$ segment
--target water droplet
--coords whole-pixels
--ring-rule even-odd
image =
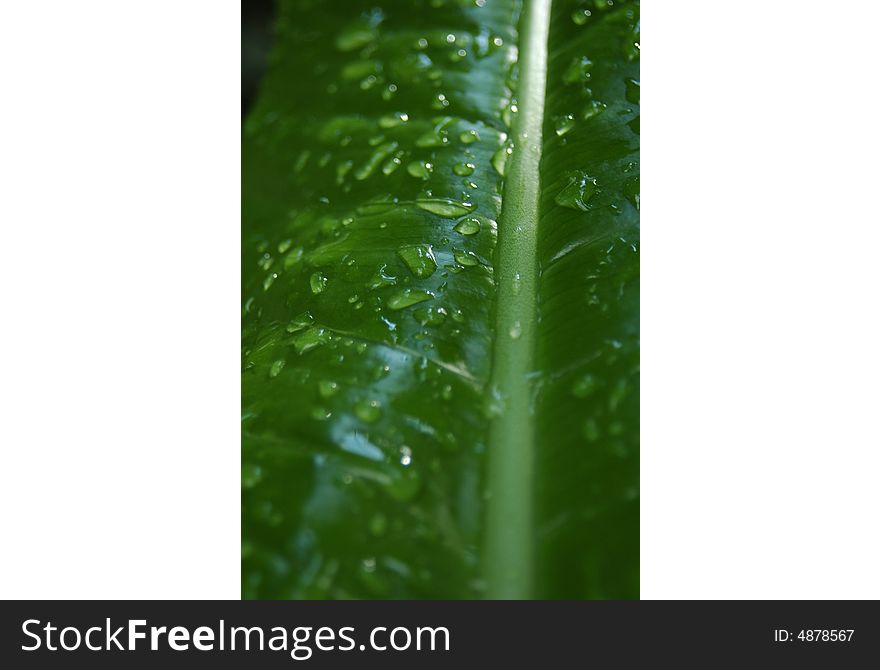
[[[278,275],[277,273],[271,273],[264,279],[263,283],[263,287],[264,291],[268,290],[271,287]]]
[[[509,330],[509,335],[513,340],[519,339],[522,334],[522,329],[521,324],[517,319],[511,326]]]
[[[314,317],[308,312],[303,312],[288,323],[285,330],[289,333],[293,333],[301,331],[311,325],[314,321]]]
[[[595,100],[592,100],[586,104],[581,115],[584,120],[588,120],[598,115],[606,109],[606,104]]]
[[[293,240],[287,239],[280,242],[278,246],[278,253],[282,254],[286,253],[290,248],[292,246]]]
[[[578,9],[573,12],[571,17],[573,22],[577,25],[582,25],[586,24],[589,19],[591,15],[591,11],[587,9]]]
[[[377,289],[386,286],[391,286],[395,285],[397,280],[395,276],[390,274],[386,271],[387,266],[383,264],[378,269],[371,279],[367,284],[368,288],[373,289]]]
[[[398,310],[435,298],[432,293],[422,290],[406,288],[397,291],[388,298],[387,305],[390,310]]]
[[[555,131],[558,136],[562,136],[566,134],[574,128],[575,124],[574,116],[570,114],[555,117]]]
[[[310,285],[312,293],[317,295],[323,292],[326,288],[328,280],[327,277],[318,272],[314,272],[310,277]]]
[[[444,93],[437,93],[432,103],[432,108],[439,110],[443,109],[449,106],[450,102],[447,98]]]
[[[410,448],[406,446],[402,446],[400,449],[400,464],[405,467],[409,466],[412,461],[412,452]]]
[[[404,262],[412,273],[419,278],[426,278],[431,276],[437,268],[436,260],[431,245],[407,245],[398,249],[397,254]]]
[[[320,421],[324,421],[330,418],[330,416],[333,414],[324,408],[316,406],[312,409],[311,416],[314,420]]]
[[[475,170],[475,165],[471,163],[458,163],[453,166],[453,171],[455,175],[462,176],[468,176],[472,174]]]
[[[382,171],[386,176],[391,174],[399,168],[402,164],[402,159],[406,152],[401,151],[400,150],[397,154],[384,163],[382,167]]]
[[[480,221],[474,217],[468,217],[458,222],[454,228],[455,231],[462,235],[467,236],[473,235],[479,232],[481,227]]]
[[[479,141],[479,136],[476,130],[472,129],[462,132],[459,136],[459,141],[465,144],[470,144]]]
[[[312,327],[300,333],[294,338],[293,343],[296,352],[301,355],[321,346],[329,341],[329,334],[322,328]]]
[[[354,405],[354,413],[359,419],[367,423],[374,423],[380,419],[382,414],[381,404],[378,400],[372,399],[366,399],[358,402]]]
[[[478,257],[473,252],[467,251],[454,250],[453,255],[456,262],[464,266],[474,266],[479,265],[480,262]]]
[[[390,157],[392,153],[396,150],[398,146],[396,142],[390,142],[377,147],[366,163],[356,170],[354,175],[357,180],[364,180],[371,176],[386,159]]]
[[[514,101],[501,112],[502,120],[507,128],[511,128],[515,117],[518,112],[518,104]]]
[[[467,55],[467,51],[464,49],[459,49],[454,51],[449,54],[449,60],[452,62],[459,62],[464,59]]]
[[[588,203],[598,190],[596,179],[581,171],[576,171],[569,173],[568,183],[560,192],[555,199],[557,203],[563,206],[584,211],[589,211],[590,207]]]
[[[269,369],[269,377],[274,378],[278,376],[281,372],[285,366],[286,362],[284,359],[278,359],[272,363]]]
[[[507,161],[513,150],[512,146],[508,145],[501,147],[493,156],[491,160],[493,167],[500,176],[505,176],[506,165]]]
[[[264,253],[260,258],[257,263],[259,267],[263,270],[268,270],[272,265],[274,261],[272,256],[268,253]]]
[[[437,327],[445,322],[447,315],[446,309],[442,307],[424,307],[414,310],[413,315],[417,322],[424,326]]]
[[[433,148],[440,147],[447,143],[448,143],[448,137],[444,134],[435,130],[425,133],[416,139],[415,145],[420,148]]]
[[[518,295],[521,290],[521,282],[522,284],[521,274],[517,271],[512,278],[512,291],[513,295]]]
[[[359,85],[362,90],[368,90],[372,89],[375,85],[381,81],[376,75],[371,74],[362,80]]]
[[[409,118],[408,114],[401,112],[396,112],[396,113],[380,117],[379,122],[379,127],[385,129],[393,128],[399,126],[408,122]]]
[[[425,161],[412,161],[407,166],[407,171],[411,176],[427,180],[430,176],[433,170],[433,164]]]
[[[329,398],[335,395],[339,390],[339,385],[337,382],[328,380],[321,380],[318,384],[319,395],[323,398]]]
[[[416,200],[416,205],[420,208],[445,218],[456,218],[467,214],[476,209],[476,206],[468,202],[458,202],[448,198],[421,198]]]

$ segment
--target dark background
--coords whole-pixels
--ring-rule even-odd
[[[265,71],[272,42],[272,23],[276,9],[274,0],[243,0],[241,7],[242,24],[241,89],[242,118],[246,115],[256,99],[260,81]]]

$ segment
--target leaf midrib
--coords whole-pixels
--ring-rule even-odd
[[[514,151],[508,162],[499,227],[497,271],[496,333],[490,388],[499,394],[503,406],[490,425],[488,464],[488,492],[485,566],[488,599],[527,599],[532,591],[533,532],[532,513],[534,445],[534,427],[531,419],[529,374],[536,340],[537,244],[540,186],[540,165],[546,81],[548,38],[551,0],[526,0],[520,49],[520,85],[517,98],[518,112],[513,128]]]

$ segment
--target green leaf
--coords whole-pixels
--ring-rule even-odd
[[[245,598],[638,598],[638,3],[545,0],[388,0],[332,2],[289,0],[281,3],[273,61],[257,105],[245,123],[243,159],[242,589]]]

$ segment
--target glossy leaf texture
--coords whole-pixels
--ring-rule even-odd
[[[271,69],[244,127],[242,241],[242,594],[244,598],[477,598],[486,596],[487,509],[494,497],[486,481],[491,424],[505,421],[504,389],[494,384],[493,356],[499,339],[519,336],[499,329],[496,311],[499,238],[518,223],[500,220],[507,162],[516,151],[517,101],[523,10],[520,0],[281,0]],[[521,493],[534,499],[535,589],[524,597],[637,597],[638,333],[638,132],[637,117],[638,66],[637,5],[553,1],[550,33],[538,245],[526,273],[537,278],[533,370],[521,383],[533,390],[535,484]],[[557,117],[573,114],[572,126],[557,135]],[[589,7],[588,22],[572,18]]]
[[[540,274],[538,295],[539,333],[535,364],[539,375],[535,416],[541,441],[536,451],[536,528],[539,564],[550,567],[538,572],[539,592],[547,598],[638,598],[639,560],[639,60],[639,19],[637,3],[589,3],[554,0],[550,27],[538,255]]]

